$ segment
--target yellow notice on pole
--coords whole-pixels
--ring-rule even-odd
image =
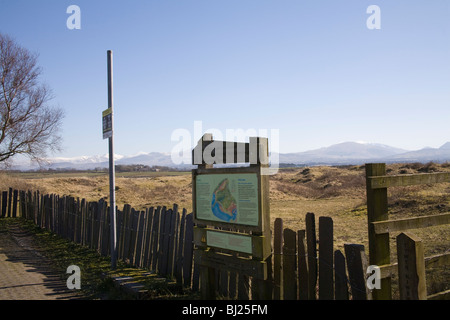
[[[112,137],[112,110],[113,109],[109,108],[102,112],[102,117],[103,135],[103,139],[106,139]]]

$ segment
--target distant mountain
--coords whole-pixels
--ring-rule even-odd
[[[438,148],[424,148],[420,150],[414,151],[398,154],[389,158],[389,162],[427,162],[432,161],[441,162],[450,161],[450,141]]]
[[[363,164],[369,162],[427,162],[431,161],[440,162],[450,161],[450,142],[446,143],[439,148],[426,148],[415,151],[410,151],[381,144],[372,143],[350,142],[345,142],[305,152],[278,154],[278,164],[311,165],[328,165]],[[108,167],[108,155],[98,155],[94,156],[85,156],[70,158],[62,158],[60,157],[49,159],[47,164],[43,166],[44,168],[85,170],[99,168],[104,168]],[[166,153],[151,152],[149,153],[141,153],[131,156],[115,155],[115,164],[139,164],[151,166],[164,166],[182,169],[191,169],[193,166],[189,164],[175,165],[172,161],[170,153]],[[11,169],[23,170],[36,169],[37,165],[31,165],[28,163],[16,163]]]
[[[381,144],[354,142],[345,142],[318,149],[296,153],[280,154],[279,162],[282,163],[307,164],[313,163],[320,164],[356,164],[375,159],[386,158],[407,152],[406,150]]]
[[[107,168],[109,165],[109,157],[106,153],[105,155],[85,156],[70,158],[63,158],[59,157],[48,159],[46,164],[43,165],[44,168],[59,169],[91,170],[97,168]],[[115,164],[139,164],[151,166],[169,166],[174,167],[170,154],[162,153],[152,152],[150,153],[141,153],[131,156],[115,155]],[[23,170],[34,169],[38,167],[36,164],[32,165],[28,163],[16,163],[11,169]]]
[[[438,149],[442,150],[450,150],[450,142],[447,142]]]

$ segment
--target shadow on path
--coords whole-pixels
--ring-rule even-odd
[[[32,236],[15,225],[9,225],[7,229],[4,228],[0,229],[0,300],[54,300],[83,299],[82,295],[76,290],[69,290],[66,285],[66,280],[63,279],[52,269],[51,262],[34,249]]]

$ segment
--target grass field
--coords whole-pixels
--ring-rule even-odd
[[[307,212],[313,212],[317,216],[328,216],[333,218],[335,248],[342,250],[345,243],[353,243],[364,244],[368,253],[367,226],[367,215],[365,187],[364,166],[327,167],[318,167],[292,168],[281,169],[278,174],[270,177],[270,191],[271,223],[278,217],[283,218],[284,226],[296,230],[305,228],[304,218]],[[136,209],[154,206],[171,206],[175,203],[191,212],[192,208],[192,189],[190,172],[137,172],[116,175],[116,202],[120,209],[126,202]],[[109,198],[109,182],[107,174],[79,173],[37,173],[1,174],[0,189],[5,189],[10,186],[21,189],[39,190],[43,193],[53,193],[63,195],[70,195],[92,201]],[[389,216],[393,219],[447,212],[450,207],[450,184],[445,183],[431,185],[388,188]],[[429,256],[450,250],[450,227],[448,225],[410,231],[424,241],[425,255]],[[387,174],[401,174],[450,171],[450,164],[421,164],[392,164],[387,166]],[[448,267],[443,271],[439,270],[430,276],[429,293],[450,289],[450,271]],[[396,262],[395,233],[391,233],[391,262]]]

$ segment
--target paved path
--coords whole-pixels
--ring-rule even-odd
[[[77,291],[67,289],[65,281],[52,271],[49,261],[32,248],[31,236],[25,233],[21,230],[12,226],[8,230],[0,229],[0,300],[38,300],[77,299]]]

